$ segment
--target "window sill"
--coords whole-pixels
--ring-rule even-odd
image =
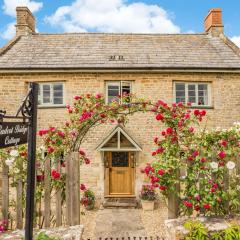
[[[214,109],[214,106],[191,106],[188,108],[195,109]]]
[[[66,106],[64,105],[58,105],[56,106],[53,105],[49,106],[38,106],[38,109],[47,109],[60,108],[66,108]]]

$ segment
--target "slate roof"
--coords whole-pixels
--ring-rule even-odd
[[[98,33],[74,33],[72,34],[37,34],[22,36],[12,44],[4,50],[0,56],[0,69],[80,69],[85,68],[89,69],[110,68],[123,68],[132,69],[130,68],[150,69],[161,68],[165,69],[176,68],[188,68],[207,69],[211,68],[222,69],[240,69],[240,55],[220,37],[214,37],[209,34],[120,34]],[[115,60],[109,59],[113,56],[123,56],[123,60]]]

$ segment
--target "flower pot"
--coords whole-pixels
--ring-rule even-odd
[[[143,200],[141,200],[142,208],[144,211],[153,211],[154,209],[154,207],[155,201]]]
[[[90,204],[85,206],[85,209],[88,210],[93,210],[94,208],[95,202],[94,202]]]

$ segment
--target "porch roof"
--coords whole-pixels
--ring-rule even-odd
[[[132,138],[122,126],[118,125],[102,140],[96,148],[99,151],[142,151],[142,149],[140,145]],[[125,143],[122,142],[126,141],[125,142]]]

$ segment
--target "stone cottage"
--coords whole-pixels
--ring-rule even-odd
[[[29,82],[35,81],[40,84],[39,97],[38,122],[39,129],[59,125],[66,119],[66,104],[71,104],[74,96],[87,93],[104,93],[107,102],[111,102],[114,97],[125,92],[135,94],[146,99],[155,100],[161,99],[170,104],[174,102],[192,102],[192,108],[207,109],[208,113],[208,127],[229,127],[236,121],[240,119],[240,49],[225,36],[221,9],[211,9],[204,21],[205,32],[193,34],[123,34],[101,33],[74,33],[48,34],[35,32],[35,18],[27,7],[17,7],[16,37],[0,50],[0,95],[1,109],[5,109],[9,114],[15,113],[28,88]],[[129,122],[125,127],[113,125],[105,125],[99,126],[90,132],[82,148],[87,152],[91,160],[91,167],[83,166],[81,170],[81,180],[94,190],[98,197],[102,201],[107,198],[137,198],[144,178],[141,173],[141,168],[153,160],[151,153],[154,148],[153,138],[159,134],[159,126],[151,113],[138,113],[129,118]]]

